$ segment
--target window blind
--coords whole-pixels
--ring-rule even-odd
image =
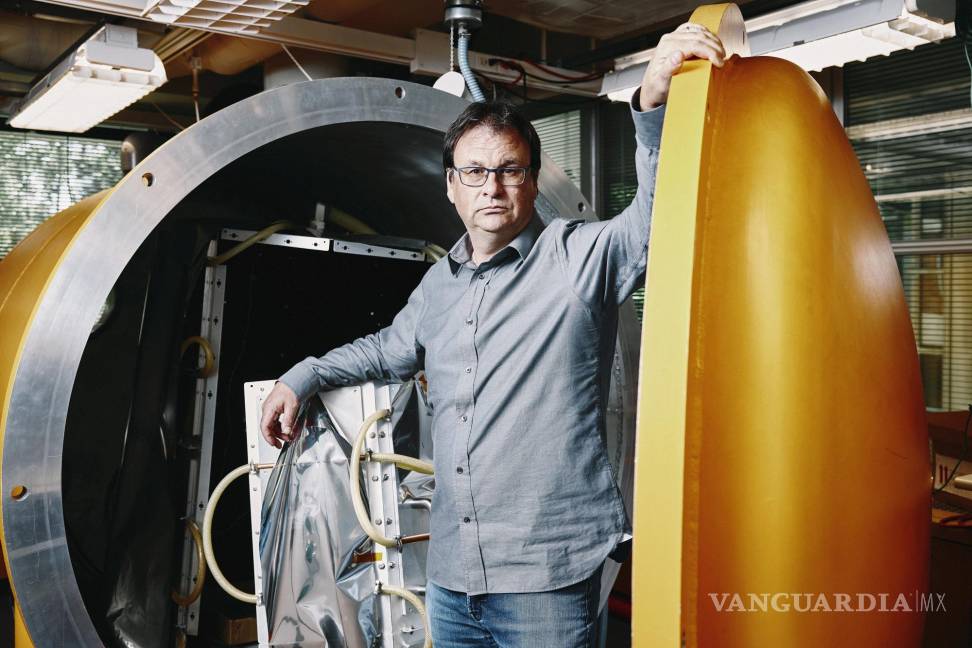
[[[601,218],[613,218],[631,203],[634,198],[637,187],[637,178],[635,164],[635,132],[628,102],[614,102],[599,105],[599,150],[602,176],[601,183],[602,191]],[[639,322],[641,321],[644,301],[644,288],[638,288],[631,297]]]
[[[582,188],[583,167],[582,152],[582,115],[579,109],[537,119],[532,122],[540,138],[542,151],[548,155],[566,174],[578,189]]]
[[[972,253],[972,247],[963,243],[972,240],[972,114],[969,97],[970,72],[959,40],[951,40],[847,66],[844,75],[847,104],[847,131],[871,187],[896,254],[918,350],[927,408],[957,411],[972,401]]]
[[[0,259],[4,256],[43,220],[87,196],[112,186],[120,180],[120,142],[114,141],[15,131],[0,131]]]
[[[637,179],[635,167],[635,132],[628,102],[614,102],[600,106],[599,131],[603,195],[602,218],[612,218],[628,206],[633,199],[637,188]]]

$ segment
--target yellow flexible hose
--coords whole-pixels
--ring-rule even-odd
[[[425,636],[423,648],[432,648],[432,641],[431,632],[429,627],[427,614],[424,606],[420,598],[415,594],[407,590],[381,584],[379,587],[379,593],[391,594],[403,598],[414,607],[421,615],[425,623]]]
[[[202,533],[202,548],[205,561],[218,584],[231,596],[245,603],[257,604],[257,595],[240,591],[226,579],[217,563],[212,546],[212,523],[216,507],[223,493],[230,484],[238,478],[249,473],[253,467],[248,464],[238,467],[226,475],[217,485],[211,495],[205,512]],[[383,409],[373,413],[363,421],[353,447],[351,457],[351,495],[355,513],[359,523],[369,537],[378,544],[388,547],[398,546],[398,540],[387,538],[380,534],[371,522],[364,505],[361,493],[360,481],[362,452],[367,432],[377,421],[390,415],[391,410]],[[425,621],[425,633],[424,648],[433,648],[426,610],[420,598],[410,591],[392,586],[380,585],[380,593],[398,596],[404,599],[416,609]],[[370,454],[370,460],[392,462],[405,468],[428,474],[433,474],[433,466],[425,462],[402,454]],[[261,463],[257,468],[272,467]]]
[[[206,378],[212,375],[215,367],[215,356],[211,346],[208,340],[201,336],[191,336],[183,341],[180,347],[180,358],[194,344],[198,344],[203,350],[205,357],[203,366],[198,368],[199,377]]]
[[[428,475],[434,475],[434,469],[432,464],[406,455],[385,453],[372,453],[367,457],[372,461],[386,463],[393,463],[402,468]]]
[[[290,221],[283,220],[277,221],[262,229],[229,250],[222,254],[214,257],[209,257],[208,264],[212,266],[223,265],[234,257],[273,234],[283,229],[299,227]]]
[[[354,234],[369,235],[376,235],[379,233],[366,223],[342,210],[332,207],[328,217],[331,222],[341,227]],[[429,243],[422,251],[436,262],[448,253],[445,249],[433,243]]]
[[[187,518],[185,524],[193,539],[197,562],[197,567],[195,583],[189,594],[183,595],[173,590],[171,593],[172,600],[182,607],[186,607],[190,605],[198,599],[202,591],[206,574],[206,559],[203,544],[202,535],[198,525],[193,519]]]
[[[435,244],[431,243],[422,249],[427,255],[433,259],[433,261],[437,261],[448,254],[447,250]]]
[[[242,465],[230,472],[223,478],[212,492],[205,512],[203,526],[203,547],[206,561],[214,578],[224,591],[232,597],[245,603],[257,604],[257,595],[244,592],[232,585],[225,577],[219,567],[212,548],[212,522],[218,501],[229,484],[239,477],[248,473],[251,469],[251,465]]]
[[[377,421],[390,415],[392,410],[382,409],[375,412],[366,418],[360,427],[352,449],[350,472],[350,491],[355,514],[360,525],[369,537],[376,543],[386,547],[397,547],[400,543],[399,539],[392,539],[385,536],[373,525],[366,509],[362,498],[360,481],[362,452],[367,432]],[[384,453],[372,453],[364,456],[373,461],[393,463],[407,469],[430,475],[434,474],[432,464],[405,455]]]
[[[397,541],[386,537],[380,533],[372,523],[364,504],[361,493],[360,476],[361,470],[360,465],[362,452],[367,431],[379,420],[390,415],[391,411],[387,409],[381,409],[368,416],[363,422],[360,428],[352,450],[350,472],[351,497],[355,514],[361,527],[374,542],[386,547],[397,547]]]
[[[344,229],[353,234],[370,235],[376,235],[378,232],[361,220],[336,207],[331,207],[327,217],[330,222]]]

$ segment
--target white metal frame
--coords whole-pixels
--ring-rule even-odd
[[[251,471],[248,477],[250,515],[251,541],[253,560],[255,593],[257,598],[256,607],[257,633],[260,646],[268,645],[269,641],[268,621],[263,597],[262,568],[259,549],[262,503],[267,481],[269,477],[267,471]],[[247,460],[250,465],[275,462],[280,451],[267,443],[260,433],[259,429],[263,402],[272,390],[275,380],[244,383],[244,401],[246,428]]]
[[[408,261],[434,261],[423,252],[407,249],[390,247],[328,238],[285,234],[273,234],[258,242],[257,244],[299,248],[315,251],[328,252],[380,257]],[[226,228],[222,230],[221,239],[231,241],[243,241],[254,235],[256,231]]]
[[[226,265],[205,268],[200,335],[209,341],[216,363],[210,377],[197,379],[192,434],[193,445],[198,444],[198,456],[191,458],[185,517],[194,519],[201,528],[209,497],[223,311],[225,297]],[[286,234],[272,234],[257,244],[297,248],[313,251],[372,256],[407,261],[432,262],[431,258],[423,252],[327,238]],[[398,487],[397,472],[394,464],[382,465],[368,462],[366,466],[369,502],[380,511],[375,523],[391,538],[401,534],[398,521]],[[260,409],[275,380],[245,383],[244,390],[248,460],[251,464],[268,463],[276,460],[279,450],[269,445],[259,433]],[[268,473],[251,472],[249,477],[251,525],[255,535],[253,539],[258,636],[265,645],[268,635],[266,612],[263,606],[259,540],[261,507]],[[334,421],[348,427],[347,433],[357,432],[354,425],[375,410],[391,406],[390,387],[370,384],[336,390],[321,397],[327,402],[361,392],[361,405],[354,421]],[[383,558],[376,566],[376,582],[405,588],[400,549],[382,550]],[[403,600],[383,595],[382,601],[383,636],[392,637],[396,628],[406,627],[407,610]],[[180,585],[183,591],[190,591],[195,583],[196,563],[191,536],[184,540]],[[369,437],[366,447],[376,452],[394,453],[391,421],[383,420],[377,424],[376,436]],[[189,606],[179,608],[177,626],[189,635],[198,635],[200,597]],[[228,241],[244,241],[257,232],[224,227],[219,238]],[[217,241],[210,241],[207,254],[210,258],[218,255]],[[199,356],[202,361],[206,357],[200,348]],[[420,416],[428,417],[429,413],[422,410]],[[340,409],[347,409],[345,402]]]
[[[366,383],[359,386],[343,388],[319,394],[339,429],[349,443],[353,442],[361,421],[376,410],[390,408],[397,386]],[[370,512],[374,524],[385,536],[394,538],[401,534],[399,523],[399,484],[395,465],[365,462],[363,474],[366,484]],[[268,471],[251,471],[249,478],[249,494],[252,553],[257,600],[256,607],[258,641],[261,646],[269,645],[269,632],[267,614],[263,598],[262,567],[259,549],[262,503],[269,475]],[[275,380],[248,382],[244,386],[246,426],[247,459],[250,465],[275,463],[280,451],[267,443],[259,432],[262,403],[272,390]],[[403,599],[391,596],[380,596],[382,647],[397,648],[412,643],[415,625]],[[401,549],[394,547],[375,547],[381,556],[374,564],[376,584],[406,588]],[[381,419],[367,434],[365,448],[374,452],[394,453],[392,419]]]
[[[200,335],[209,342],[214,358],[214,369],[210,376],[197,379],[194,407],[192,438],[193,445],[198,444],[198,455],[190,460],[189,476],[186,505],[186,517],[194,520],[202,529],[205,510],[209,500],[213,435],[215,424],[217,393],[226,273],[226,266],[209,266],[205,269]],[[182,593],[190,591],[195,584],[196,558],[192,538],[187,534],[184,544],[180,584]],[[189,607],[179,607],[177,626],[190,635],[198,634],[200,596]],[[216,254],[216,241],[212,241],[208,248],[209,257]],[[199,359],[204,360],[206,355],[199,349]]]

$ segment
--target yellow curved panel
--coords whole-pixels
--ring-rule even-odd
[[[85,199],[51,217],[39,226],[0,262],[0,330],[3,334],[0,338],[0,448],[6,428],[6,418],[21,350],[32,320],[47,285],[74,238],[111,190],[106,190]],[[26,631],[17,607],[17,648],[29,645]],[[4,563],[9,575],[9,567],[4,546]],[[0,541],[4,538],[0,526]]]
[[[804,598],[778,598],[778,610],[758,611],[759,594],[823,594],[833,607],[841,594],[890,595],[889,608],[901,592],[913,606],[916,593],[926,590],[930,480],[925,422],[916,349],[895,260],[868,185],[852,149],[823,92],[803,70],[780,59],[732,57],[722,70],[700,61],[687,63],[672,85],[663,133],[646,288],[636,465],[633,645],[678,647],[750,648],[754,646],[889,648],[920,645],[921,613],[794,611]],[[718,611],[722,594],[739,594],[749,612]],[[715,7],[704,7],[711,29]]]

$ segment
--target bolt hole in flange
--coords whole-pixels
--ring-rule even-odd
[[[142,176],[142,180],[143,184],[147,187],[151,187],[154,182],[154,177],[152,173],[144,173]]]
[[[399,86],[395,88],[395,94],[397,98],[402,99],[404,98],[406,93],[404,88]]]
[[[11,490],[10,494],[12,499],[16,501],[21,501],[25,499],[28,495],[29,491],[27,487],[23,485],[15,485]]]
[[[581,213],[585,211],[586,207],[584,203],[578,203],[577,207],[579,212],[581,212]]]

